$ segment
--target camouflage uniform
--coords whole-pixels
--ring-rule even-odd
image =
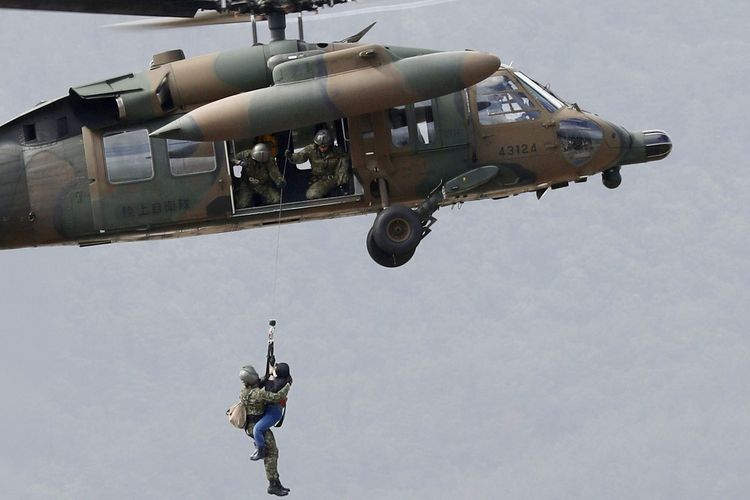
[[[321,198],[338,186],[349,183],[348,161],[346,156],[339,148],[332,146],[325,154],[321,152],[315,144],[311,144],[300,151],[289,156],[289,161],[294,164],[298,164],[303,163],[309,160],[312,168],[312,177],[306,193],[306,199],[314,199]]]
[[[278,403],[287,396],[291,385],[289,383],[277,393],[268,392],[264,389],[259,387],[247,387],[242,390],[240,394],[240,400],[244,403],[247,413],[249,422],[255,422],[261,418],[264,412],[266,403]],[[264,433],[266,454],[264,458],[264,463],[266,475],[269,482],[274,481],[279,479],[277,467],[278,459],[278,451],[273,433],[270,429]]]
[[[273,156],[267,162],[263,163],[258,162],[251,157],[251,150],[246,150],[237,154],[235,159],[243,165],[241,181],[236,191],[236,205],[238,209],[246,208],[251,206],[253,196],[257,193],[261,198],[264,204],[278,204],[280,200],[280,194],[279,189],[283,183],[283,177]]]

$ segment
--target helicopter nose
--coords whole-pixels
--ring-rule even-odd
[[[666,132],[659,130],[647,130],[649,131],[635,132],[631,133],[632,142],[625,154],[621,165],[649,162],[661,160],[667,157],[670,153],[672,149],[672,142],[669,136]]]

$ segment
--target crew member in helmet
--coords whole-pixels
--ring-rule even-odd
[[[265,143],[259,142],[251,149],[238,153],[235,158],[235,164],[242,166],[241,179],[235,193],[235,202],[238,209],[246,208],[251,206],[255,195],[259,196],[264,204],[278,204],[280,200],[280,191],[286,184],[269,146]]]
[[[349,181],[348,161],[346,155],[338,148],[333,145],[333,137],[327,129],[322,129],[315,133],[313,144],[307,146],[299,152],[294,153],[288,150],[285,153],[289,163],[300,164],[309,161],[312,169],[312,176],[306,194],[306,199],[315,199],[324,197],[339,186],[346,185]]]
[[[261,386],[261,380],[256,370],[251,365],[245,365],[240,371],[239,375],[244,387],[240,394],[240,400],[245,406],[247,414],[247,427],[254,426],[263,416],[267,404],[276,404],[286,398],[291,386],[291,382],[286,383],[278,392],[269,392]],[[278,460],[278,450],[273,433],[269,427],[260,437],[262,442],[256,442],[257,449],[256,454],[260,453],[263,459],[267,478],[269,482],[268,493],[279,496],[285,496],[291,491],[280,483],[277,466]]]

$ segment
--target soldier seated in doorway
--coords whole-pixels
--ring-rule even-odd
[[[280,191],[286,184],[268,145],[261,141],[250,150],[245,150],[237,154],[234,163],[242,166],[242,172],[240,182],[235,192],[236,208],[241,209],[252,206],[254,197],[258,195],[264,204],[278,204],[281,198]]]
[[[333,145],[333,139],[331,133],[326,129],[321,129],[315,135],[313,143],[295,154],[287,149],[285,153],[289,163],[300,164],[309,161],[311,165],[312,175],[306,194],[306,199],[316,199],[321,198],[329,194],[338,187],[347,185],[349,181],[349,166],[347,157],[343,151]]]

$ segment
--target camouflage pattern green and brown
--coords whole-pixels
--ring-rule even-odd
[[[268,392],[264,389],[259,387],[246,387],[241,390],[239,399],[245,406],[249,420],[254,421],[264,413],[266,404],[271,403],[277,403],[287,396],[291,386],[288,384],[277,393]],[[273,432],[269,429],[264,434],[266,453],[264,459],[264,463],[266,475],[269,481],[275,480],[279,479],[277,466],[278,460],[278,450]]]
[[[561,99],[523,73],[502,64],[496,56],[480,52],[447,52],[359,43],[316,43],[279,39],[266,44],[190,58],[175,50],[155,55],[147,70],[72,88],[66,96],[40,105],[0,127],[0,248],[63,244],[88,245],[233,231],[276,222],[292,222],[366,214],[385,214],[393,205],[413,209],[380,228],[377,218],[367,242],[373,258],[383,265],[398,265],[409,259],[418,240],[427,234],[439,206],[480,199],[497,199],[529,192],[537,195],[600,175],[607,188],[619,186],[621,166],[664,159],[673,147],[664,131],[631,132]],[[238,174],[233,167],[238,154],[262,138],[270,143],[286,184],[281,201],[247,207],[237,197]],[[306,193],[315,179],[310,167],[286,161],[286,152],[300,153],[324,127],[334,135],[335,145],[348,160],[347,182],[316,199],[307,199]],[[382,256],[371,248],[387,247]]]
[[[280,200],[280,189],[285,182],[279,169],[275,158],[271,157],[268,161],[260,162],[253,159],[251,150],[246,150],[236,154],[235,159],[242,166],[242,173],[235,191],[235,205],[238,209],[249,208],[255,195],[259,196],[264,204],[278,204]]]

